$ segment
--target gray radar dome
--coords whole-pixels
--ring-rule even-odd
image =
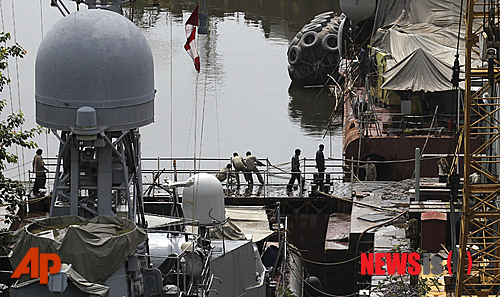
[[[58,21],[50,30],[43,39],[38,50],[35,67],[36,103],[36,120],[38,124],[48,128],[66,131],[70,131],[76,126],[77,110],[83,107],[95,110],[96,123],[100,130],[117,131],[141,127],[154,121],[154,69],[152,52],[148,43],[136,25],[118,13],[97,9],[90,9],[72,13]]]

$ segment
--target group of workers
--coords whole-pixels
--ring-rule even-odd
[[[249,186],[253,185],[253,180],[252,173],[255,173],[261,185],[265,184],[263,178],[257,166],[265,166],[249,151],[246,154],[246,158],[239,156],[237,152],[234,152],[230,163],[223,167],[216,176],[222,183],[227,179],[232,179],[233,177],[238,187],[240,184],[239,173],[242,172]],[[301,175],[300,166],[300,161],[299,157],[301,153],[301,150],[297,148],[291,160],[291,166],[292,168],[291,177],[287,185],[287,192],[291,192],[295,182],[297,180],[298,184],[304,188],[304,180]],[[320,144],[317,152],[316,153],[316,167],[318,170],[317,180],[320,191],[323,191],[324,171],[325,173],[325,160],[323,152],[324,148],[324,144]],[[232,173],[231,170],[234,166],[234,170]]]
[[[263,178],[257,166],[264,166],[264,164],[248,151],[245,159],[236,152],[234,152],[230,163],[223,167],[216,176],[221,183],[228,179],[228,183],[235,182],[238,187],[240,186],[240,181],[239,174],[242,172],[249,186],[253,185],[253,179],[252,174],[255,173],[261,185],[265,184]],[[290,193],[294,186],[296,180],[304,191],[305,190],[304,186],[305,182],[300,169],[300,158],[301,150],[297,148],[291,159],[291,177],[287,185],[287,192]],[[319,191],[323,192],[324,190],[325,169],[326,171],[324,152],[324,145],[320,144],[315,156],[316,167],[319,172],[315,175],[314,182],[318,185]],[[364,165],[359,165],[358,168],[365,170],[365,181],[373,181],[377,179],[377,174],[376,167],[369,157]]]
[[[239,173],[242,172],[246,181],[249,186],[253,185],[253,174],[254,172],[261,186],[264,184],[264,180],[257,166],[266,166],[260,160],[249,151],[246,151],[246,158],[239,156],[237,152],[234,152],[231,161],[217,173],[216,177],[221,183],[227,180],[230,182],[234,181],[238,187],[240,183]],[[41,196],[40,189],[45,189],[46,177],[46,173],[48,170],[45,166],[42,156],[42,149],[38,149],[33,160],[33,170],[36,176],[33,188],[33,194],[37,197]],[[299,157],[302,151],[297,148],[291,159],[291,177],[287,185],[287,192],[291,192],[296,180],[303,190],[305,181],[301,174]],[[320,191],[324,191],[325,160],[323,152],[324,150],[324,145],[320,144],[315,157],[316,166],[318,173],[315,177],[315,181],[318,186]],[[365,180],[377,180],[376,166],[372,163],[369,157],[366,164],[358,166],[365,170]],[[231,170],[234,166],[234,171]]]
[[[223,182],[227,179],[234,179],[237,185],[240,185],[239,173],[242,172],[246,181],[249,185],[253,185],[253,177],[252,175],[254,172],[262,186],[264,184],[264,180],[257,166],[266,166],[260,160],[249,151],[246,151],[246,158],[239,156],[237,152],[234,152],[230,163],[229,163],[224,167],[221,170],[216,176],[219,181]],[[234,166],[234,172],[231,172],[231,170]]]
[[[300,187],[304,190],[304,180],[302,177],[300,169],[300,162],[299,157],[301,153],[301,149],[296,149],[294,155],[291,160],[292,170],[292,175],[287,185],[287,192],[291,192],[296,179]],[[324,145],[320,144],[315,156],[315,162],[318,173],[315,177],[315,181],[319,187],[319,191],[324,192],[324,178],[326,166],[325,165],[325,160],[323,150],[324,152]]]

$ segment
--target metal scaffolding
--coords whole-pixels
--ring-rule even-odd
[[[498,57],[498,52],[500,44],[499,22],[500,18],[500,7],[498,1],[486,1],[468,0],[466,4],[466,26],[465,47],[466,51],[465,68],[465,100],[464,104],[465,120],[463,128],[464,132],[464,172],[463,205],[459,251],[459,260],[455,296],[500,296],[500,195],[500,181],[498,175],[500,167],[500,98],[498,92],[500,77],[500,63]],[[476,148],[471,145],[474,138],[481,138],[481,145]],[[470,174],[479,175],[475,182],[471,182]],[[478,61],[477,56],[482,59],[478,65],[473,67],[474,61]]]

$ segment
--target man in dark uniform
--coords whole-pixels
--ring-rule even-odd
[[[300,162],[299,157],[301,152],[300,148],[295,150],[295,155],[293,156],[291,160],[292,170],[291,178],[287,186],[287,191],[291,193],[295,180],[299,181],[298,182],[299,186],[304,186],[304,181],[301,176],[300,167]]]
[[[317,183],[319,187],[319,190],[323,192],[324,190],[324,182],[325,164],[324,153],[323,155],[324,145],[320,143],[319,148],[319,149],[316,153],[316,157],[315,159],[316,163],[316,167],[318,170]]]

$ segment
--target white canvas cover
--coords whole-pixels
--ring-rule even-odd
[[[457,26],[456,35],[458,32],[458,28],[461,0],[387,0],[379,0],[377,6],[376,17],[374,25],[376,29],[381,28],[386,28],[394,25],[413,24],[423,23],[430,24],[440,27],[446,27]],[[465,11],[465,5],[462,9],[462,13]]]
[[[451,66],[429,54],[424,49],[418,49],[393,67],[384,73],[385,82],[382,86],[383,89],[406,91],[406,90],[430,92],[446,91],[453,88],[450,79],[452,75],[452,71]]]
[[[243,235],[247,234],[251,234],[253,242],[257,242],[267,237],[273,233],[269,228],[269,222],[267,216],[266,211],[263,207],[241,206],[236,207],[226,206],[226,214],[229,218],[232,223],[238,228]]]
[[[460,65],[463,66],[465,62],[464,40],[465,30],[465,22],[460,17],[460,0],[421,0],[417,1],[403,0],[380,0],[377,9],[375,24],[376,31],[370,45],[375,49],[390,54],[395,61],[397,69],[388,69],[383,76],[393,81],[383,84],[383,89],[422,91],[430,92],[451,90],[452,67],[457,53],[457,42],[459,42],[458,52]],[[479,63],[477,55],[473,55],[473,67]],[[419,73],[413,73],[411,67],[418,66]],[[422,51],[417,54],[417,50]]]
[[[449,29],[432,26],[428,24],[419,24],[404,27],[404,29],[400,27],[395,27],[385,30],[379,29],[372,43],[373,47],[384,52],[391,54],[397,64],[414,52],[415,50],[420,49],[449,65],[453,65],[456,53],[456,38],[455,45],[451,44],[453,39],[452,35]],[[462,66],[465,60],[465,53],[462,47],[459,51],[459,61]],[[450,44],[446,46],[445,41]]]

